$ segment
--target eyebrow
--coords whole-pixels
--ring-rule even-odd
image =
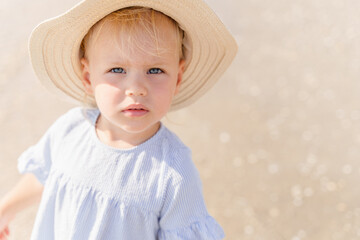
[[[164,58],[164,60],[156,59],[151,59],[147,61],[140,61],[142,62],[137,61],[133,61],[137,64],[147,66],[149,67],[154,66],[163,66],[168,64],[168,60],[167,62]],[[131,61],[120,59],[117,60],[113,59],[108,61],[107,64],[121,66],[131,65],[132,64]]]

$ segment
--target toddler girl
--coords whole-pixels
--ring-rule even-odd
[[[63,15],[39,25],[33,33],[30,42],[30,53],[33,66],[40,80],[49,89],[84,103],[88,107],[77,107],[64,114],[51,126],[38,143],[27,150],[20,156],[18,167],[24,175],[16,187],[0,201],[0,239],[6,239],[9,234],[8,224],[21,209],[41,199],[31,239],[38,240],[66,239],[83,240],[96,239],[100,240],[127,239],[131,240],[164,239],[200,239],[207,240],[224,238],[223,230],[208,213],[204,202],[199,176],[191,159],[190,150],[170,131],[160,121],[167,112],[190,104],[210,87],[231,62],[236,51],[234,40],[211,10],[200,0],[85,0]]]

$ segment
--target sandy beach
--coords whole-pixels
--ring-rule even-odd
[[[197,102],[189,107],[168,115],[163,122],[181,138],[193,151],[193,158],[202,178],[205,198],[210,214],[216,218],[225,230],[227,240],[360,240],[360,190],[357,185],[360,181],[360,25],[358,14],[360,1],[348,0],[286,1],[242,0],[207,1],[234,35],[239,46],[239,52],[230,68],[213,88]],[[76,105],[59,100],[41,86],[32,70],[27,50],[27,40],[32,29],[41,21],[59,14],[75,4],[76,0],[57,1],[53,0],[0,0],[0,7],[0,132],[0,197],[10,190],[20,176],[16,168],[18,156],[28,147],[36,143],[49,126],[60,116]],[[29,239],[37,207],[33,207],[18,215],[11,225],[11,240]]]

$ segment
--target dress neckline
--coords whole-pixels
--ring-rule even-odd
[[[158,130],[155,134],[145,141],[138,145],[130,148],[124,148],[124,149],[111,146],[108,145],[102,142],[99,138],[96,132],[96,123],[100,115],[100,113],[99,109],[95,108],[92,109],[85,109],[84,116],[86,118],[91,121],[90,122],[90,131],[91,137],[97,146],[104,148],[107,150],[118,152],[129,152],[146,148],[150,145],[152,145],[156,144],[157,140],[161,135],[165,128],[162,122],[160,122],[160,126]]]

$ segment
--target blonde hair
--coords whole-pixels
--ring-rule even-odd
[[[84,57],[87,58],[87,51],[91,43],[95,42],[101,32],[105,28],[110,28],[116,34],[122,33],[125,29],[128,37],[127,40],[128,45],[146,52],[150,54],[160,54],[158,53],[167,49],[160,48],[159,39],[157,28],[158,24],[165,21],[169,22],[174,32],[179,52],[179,58],[184,60],[184,45],[183,47],[184,31],[179,26],[177,22],[168,16],[158,11],[149,8],[141,7],[130,7],[128,8],[121,9],[111,13],[93,25],[84,38],[81,44],[80,51],[80,57]],[[152,39],[151,43],[156,43],[155,46],[156,53],[148,49],[144,49],[144,43],[143,45],[144,38],[139,37],[140,32],[145,33]]]

